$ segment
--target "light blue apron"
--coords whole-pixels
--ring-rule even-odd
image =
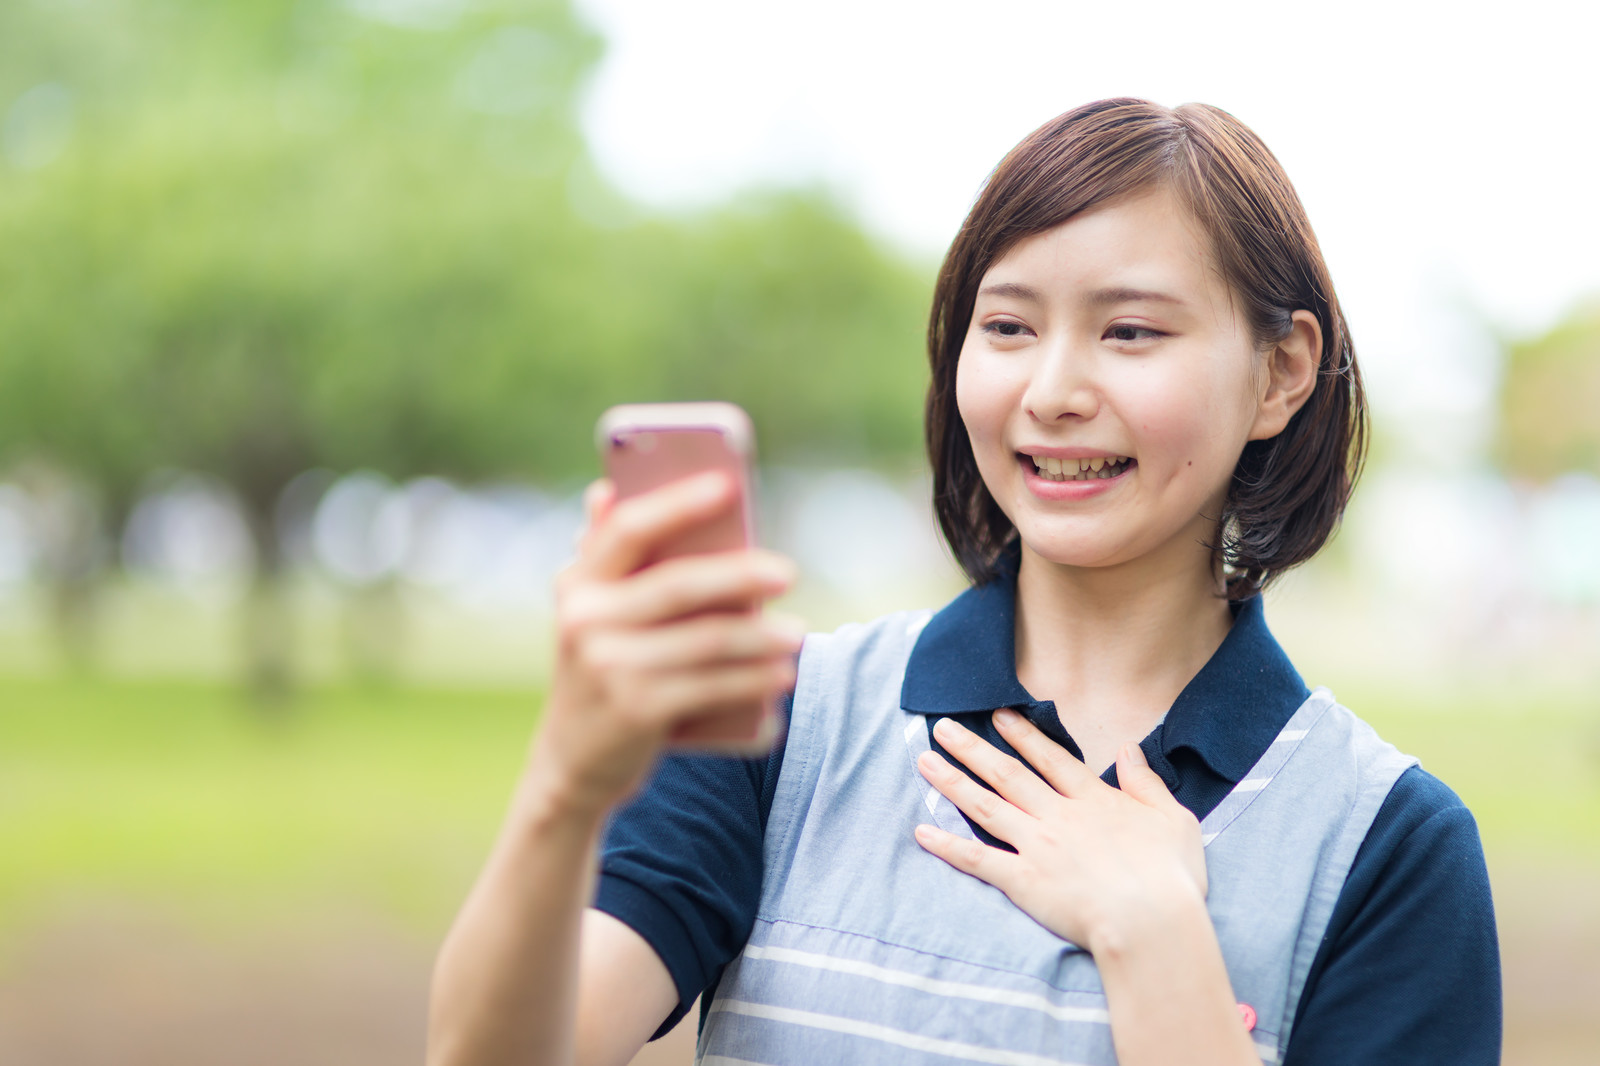
[[[924,782],[914,762],[928,746],[926,716],[899,707],[905,664],[929,613],[900,614],[806,639],[781,772],[765,836],[764,880],[757,918],[744,951],[724,970],[700,1036],[696,1060],[704,1066],[971,1063],[1106,1066],[1116,1063],[1102,986],[1090,954],[1037,924],[996,888],[951,868],[915,843],[914,826],[930,821],[969,839],[973,835],[957,809]],[[1251,771],[1202,822],[1209,882],[1208,905],[1237,1000],[1254,1008],[1258,1021],[1252,1034],[1264,1063],[1280,1061],[1312,960],[1359,846],[1394,782],[1416,760],[1401,754],[1320,688],[1305,701]]]

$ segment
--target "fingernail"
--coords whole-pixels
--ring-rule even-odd
[[[935,733],[942,737],[952,737],[957,735],[958,727],[953,721],[947,718],[941,718],[936,723],[934,729]]]
[[[1132,765],[1148,767],[1148,763],[1140,745],[1135,743],[1130,742],[1124,745],[1124,756]]]
[[[802,644],[807,631],[804,622],[800,619],[785,615],[775,615],[766,617],[765,626],[774,638],[797,649]]]
[[[997,724],[1009,726],[1014,724],[1018,721],[1020,716],[1014,711],[1008,708],[1002,708],[995,711],[993,717]]]
[[[796,575],[796,569],[793,563],[783,557],[767,555],[761,557],[757,565],[760,578],[768,583],[786,586],[792,582]]]
[[[729,479],[727,475],[719,471],[709,471],[696,476],[694,492],[697,498],[705,500],[719,499],[728,491]]]

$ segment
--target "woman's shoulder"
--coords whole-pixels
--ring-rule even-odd
[[[1368,756],[1402,760],[1408,767],[1397,775],[1367,833],[1368,842],[1376,834],[1383,835],[1398,828],[1412,829],[1442,815],[1452,818],[1463,818],[1471,823],[1472,816],[1463,800],[1442,780],[1422,767],[1419,759],[1403,752],[1390,742],[1368,721],[1336,699],[1328,689],[1319,687],[1311,694],[1308,704],[1320,698],[1326,701],[1335,714],[1344,719],[1345,731],[1355,750]]]
[[[1472,816],[1465,802],[1443,781],[1418,764],[1411,767],[1397,779],[1379,813],[1379,818],[1389,825],[1415,828],[1441,815],[1456,815],[1471,821]],[[1373,828],[1369,830],[1368,839],[1379,826],[1376,819]]]
[[[1368,877],[1379,881],[1416,862],[1437,863],[1447,856],[1483,866],[1482,847],[1474,817],[1461,797],[1445,782],[1422,766],[1419,760],[1395,747],[1371,724],[1336,699],[1326,688],[1317,688],[1307,700],[1306,707],[1322,701],[1332,713],[1326,717],[1339,735],[1342,746],[1367,773],[1357,770],[1357,776],[1386,789],[1368,826],[1350,873],[1347,887]],[[1409,868],[1403,879],[1405,885],[1417,882]]]
[[[1446,783],[1419,765],[1413,765],[1397,778],[1369,827],[1346,882],[1346,896],[1367,897],[1373,888],[1387,886],[1386,897],[1416,892],[1453,894],[1488,892],[1487,870],[1476,820],[1463,800]]]

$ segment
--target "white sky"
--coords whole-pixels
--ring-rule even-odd
[[[586,126],[601,167],[623,190],[649,203],[672,207],[708,203],[748,185],[822,181],[853,206],[867,227],[931,261],[945,248],[988,170],[1031,128],[1079,102],[1114,95],[1139,95],[1170,104],[1198,100],[1225,107],[1254,128],[1281,159],[1305,202],[1339,288],[1379,410],[1454,423],[1482,422],[1495,380],[1487,329],[1523,333],[1544,328],[1587,293],[1600,293],[1600,7],[1590,2],[1298,4],[1151,0],[1133,4],[990,0],[983,2],[852,0],[763,3],[745,0],[579,0],[579,7],[608,39],[608,53],[587,97]],[[1445,434],[1469,447],[1475,430]]]

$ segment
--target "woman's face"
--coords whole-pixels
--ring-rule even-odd
[[[1066,567],[1108,567],[1148,558],[1208,567],[1224,493],[1246,440],[1281,430],[1260,424],[1270,376],[1198,226],[1169,191],[1160,187],[1113,201],[1018,243],[983,276],[957,367],[957,402],[984,483],[1021,535],[1025,551]]]

